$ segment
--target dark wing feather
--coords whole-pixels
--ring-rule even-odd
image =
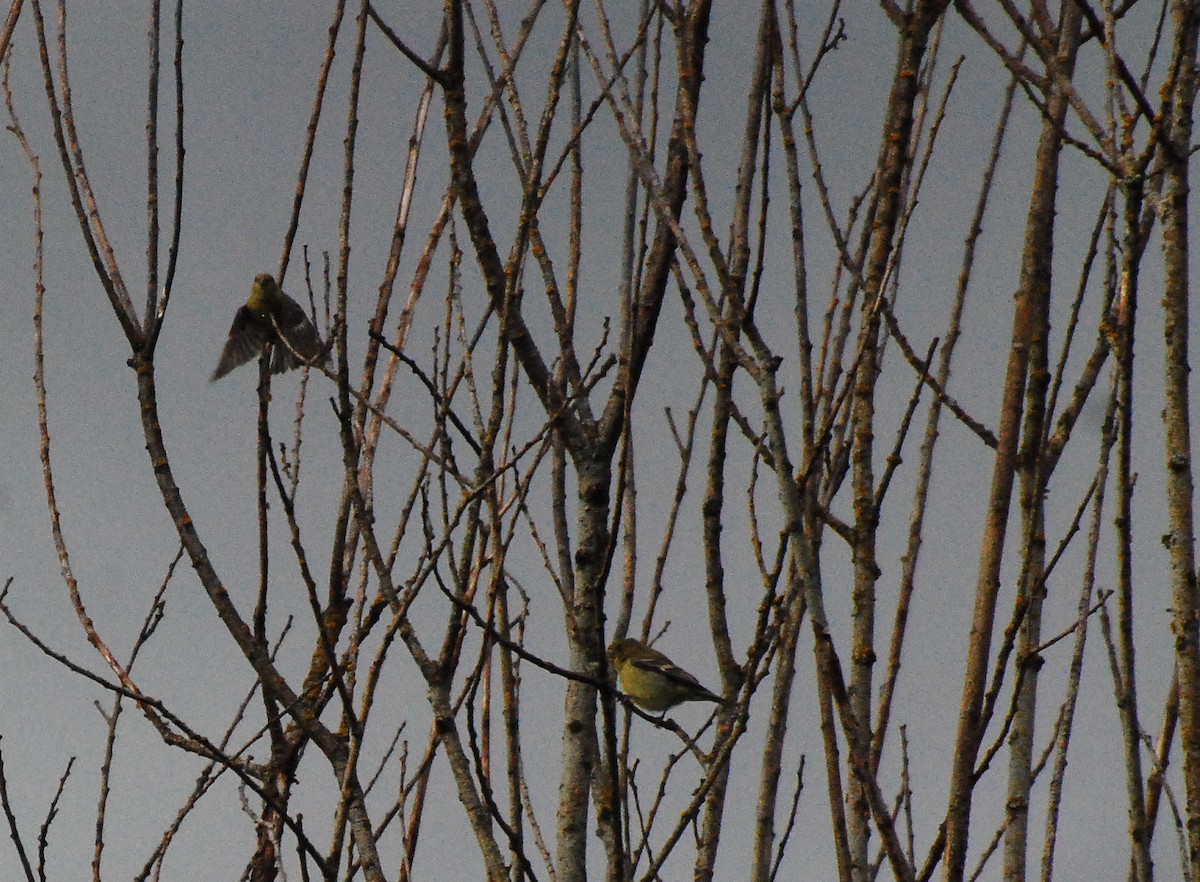
[[[257,356],[268,341],[268,337],[261,323],[248,307],[243,305],[236,313],[217,366],[209,381],[216,381]]]
[[[700,689],[705,689],[693,675],[677,666],[664,656],[653,659],[632,659],[634,666],[650,672],[657,672],[677,684]]]
[[[281,292],[282,301],[275,317],[275,328],[283,342],[276,344],[272,365],[272,371],[278,373],[298,367],[302,364],[311,364],[319,360],[323,363],[326,358],[322,358],[324,347],[319,335],[308,315],[300,305],[287,295]]]
[[[695,676],[671,662],[669,658],[654,650],[650,650],[656,657],[644,659],[638,658],[629,660],[634,666],[650,672],[656,672],[687,692],[686,697],[679,697],[679,701],[708,700],[722,704],[726,703],[724,699],[712,692],[700,683]]]

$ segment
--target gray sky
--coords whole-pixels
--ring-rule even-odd
[[[209,2],[185,8],[186,183],[179,274],[157,360],[165,436],[186,501],[233,596],[248,610],[256,572],[254,372],[250,367],[215,385],[207,380],[234,313],[255,273],[277,268],[330,13],[327,4]],[[147,465],[126,345],[85,253],[54,151],[28,8],[15,39],[12,76],[18,111],[45,172],[47,376],[53,453],[66,535],[90,613],[111,646],[128,647],[178,545]],[[28,625],[60,650],[104,675],[73,617],[52,545],[38,460],[32,350],[33,277],[29,168],[14,138],[0,137],[0,255],[9,269],[0,299],[0,390],[8,417],[0,427],[0,577],[14,579],[8,600]],[[961,670],[991,458],[960,426],[947,418],[933,499],[937,520],[928,533],[895,723],[907,724],[916,785],[918,854],[924,854],[944,807],[948,752],[958,714]],[[0,644],[0,727],[11,796],[31,837],[69,756],[79,757],[51,839],[51,877],[82,878],[88,864],[104,725],[92,703],[108,696],[49,661],[10,629]],[[68,27],[74,100],[92,182],[135,303],[144,299],[146,4],[117,2],[73,6]],[[995,58],[953,18],[941,64],[967,52],[943,137],[907,242],[900,315],[919,349],[943,332],[1004,78]],[[421,78],[375,33],[368,41],[352,230],[350,345],[357,354],[388,246]],[[995,425],[1037,118],[1021,104],[986,225],[952,390],[973,414]],[[1127,861],[1119,734],[1102,644],[1093,635],[1071,758],[1083,773],[1069,778],[1058,863],[1062,878],[1096,878]],[[219,626],[195,579],[182,567],[168,595],[168,617],[139,665],[145,688],[215,737],[250,683],[250,671]],[[840,214],[873,166],[893,56],[888,26],[875,8],[857,11],[815,91],[817,137]],[[1137,401],[1146,429],[1138,447],[1138,620],[1144,720],[1154,730],[1172,668],[1161,488],[1160,355],[1147,347]],[[164,746],[131,708],[122,726],[105,860],[109,878],[127,878],[139,869],[196,775],[197,764]],[[598,342],[601,319],[616,312],[616,280],[604,270],[619,258],[624,168],[622,149],[608,119],[584,146],[596,208],[587,236],[581,322]],[[336,252],[351,21],[341,40],[287,287],[302,292],[302,245],[319,273],[321,252]],[[755,21],[725,3],[715,15],[701,126],[706,161],[733,174]],[[696,488],[668,567],[663,614],[673,625],[660,646],[710,685],[717,680],[697,587],[703,580]],[[249,853],[248,827],[225,780],[188,822],[167,864],[167,878],[237,878]],[[832,858],[813,688],[802,675],[786,775],[805,752],[809,766],[790,878],[829,878]],[[664,405],[680,416],[690,405],[699,368],[679,320],[679,299],[669,298],[636,413],[641,431],[665,436]],[[325,380],[314,379],[306,452],[310,483],[300,497],[316,548],[327,533],[340,481],[340,453]],[[1096,170],[1074,159],[1062,192],[1059,256],[1069,291],[1102,194]],[[639,454],[639,514],[646,556],[638,577],[648,580],[677,466],[673,445],[664,443]],[[408,279],[446,177],[441,105],[435,101],[401,281]],[[1100,416],[1088,413],[1073,458],[1056,478],[1049,541],[1055,547],[1094,468]],[[420,860],[429,875],[437,854],[469,876],[479,864],[460,809],[452,799],[424,835]],[[907,525],[911,472],[901,470],[880,552],[886,600],[878,632],[886,635]],[[522,575],[533,598],[530,646],[561,661],[561,610],[532,557]],[[545,727],[552,765],[539,799],[543,825],[552,826],[558,764],[560,685],[530,669],[526,684],[553,686],[554,701],[526,707]],[[500,218],[516,190],[500,129],[493,126],[484,149],[484,198]],[[1077,551],[1060,566],[1044,631],[1051,636],[1071,623],[1082,560]],[[437,4],[383,11],[411,45],[427,53],[440,22]],[[833,540],[826,549],[831,617],[844,624],[849,608],[845,547]],[[1041,728],[1055,713],[1070,641],[1047,655]],[[778,243],[778,329],[778,342],[788,339],[790,257]],[[650,767],[676,746],[666,736],[635,724],[635,749]],[[899,370],[879,418],[890,431],[907,401],[913,374]],[[420,427],[430,411],[417,383],[403,376],[404,424]],[[170,80],[164,75],[161,159],[164,195],[171,187]],[[810,245],[813,287],[827,290],[833,250],[818,235]],[[396,714],[424,701],[415,673],[396,667]],[[285,437],[298,380],[290,375],[276,384],[276,432]],[[726,551],[730,585],[756,579],[753,559],[732,540]],[[1160,825],[1156,855],[1163,879],[1177,874],[1170,830]],[[323,807],[330,780],[313,766],[298,792]],[[751,731],[734,768],[757,786],[753,755],[762,733]],[[745,867],[744,838],[734,836],[721,865],[732,879]],[[1143,321],[1160,318],[1152,271],[1144,278]],[[544,90],[531,63],[523,88],[529,107],[540,108]],[[433,338],[427,321],[409,341],[414,357],[427,358]],[[742,497],[731,504],[728,537],[745,536]],[[990,836],[985,808],[972,830],[973,855]],[[15,853],[0,847],[0,877],[16,878]],[[750,821],[751,783],[729,811]],[[557,11],[535,38],[548,48],[557,37]],[[748,636],[754,609],[735,605],[734,621]],[[716,201],[732,196],[732,181],[709,180]],[[416,713],[407,734],[421,744],[426,717]],[[470,259],[467,298],[484,299]],[[289,648],[303,664],[310,627]],[[698,726],[704,712],[684,708],[679,721]],[[1070,297],[1057,294],[1056,336]],[[1009,555],[1004,598],[1010,598],[1015,555]],[[1108,560],[1099,584],[1114,588]],[[886,758],[894,776],[898,738]],[[905,450],[913,463],[919,428]],[[436,318],[436,295],[422,318]],[[449,785],[439,766],[433,786]]]

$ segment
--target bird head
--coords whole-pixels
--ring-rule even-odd
[[[280,290],[272,275],[265,272],[255,277],[246,306],[257,315],[265,316],[271,313],[280,303]]]
[[[624,661],[633,655],[637,645],[637,641],[629,638],[616,640],[608,647],[608,655],[611,661],[615,664]]]

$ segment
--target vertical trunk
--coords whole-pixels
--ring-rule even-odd
[[[1033,654],[1041,639],[1041,619],[1045,590],[1043,575],[1045,560],[1045,517],[1042,494],[1050,476],[1043,471],[1042,440],[1044,435],[1046,396],[1049,380],[1048,347],[1055,209],[1063,123],[1069,104],[1059,88],[1051,96],[1038,150],[1038,165],[1027,227],[1024,277],[1029,285],[1033,329],[1030,344],[1023,447],[1020,459],[1023,470],[1020,493],[1024,546],[1018,602],[1026,605],[1019,640],[1020,689],[1010,735],[1004,854],[1004,878],[1013,882],[1026,878],[1028,816],[1035,733],[1038,675],[1041,659]],[[1057,60],[1067,76],[1073,71],[1082,17],[1076,4],[1068,0],[1062,4]]]
[[[1051,233],[1053,229],[1061,140],[1061,123],[1067,107],[1065,99],[1056,91],[1051,97],[1050,112],[1037,153],[1030,208],[1028,212],[1020,283],[1015,295],[1015,308],[986,524],[980,555],[974,610],[969,639],[959,722],[952,762],[944,871],[947,882],[962,882],[968,843],[974,768],[982,733],[982,701],[986,682],[999,581],[1016,467],[1028,368],[1033,348],[1044,334],[1051,265]],[[1072,61],[1075,39],[1066,38],[1079,30],[1074,4],[1066,3],[1060,48],[1068,50],[1065,61]],[[1024,863],[1024,804],[1009,808],[1010,820],[1018,823],[1020,830],[1006,845],[1006,872],[1011,851],[1020,849]]]
[[[874,451],[875,389],[879,373],[878,348],[882,316],[877,304],[894,251],[896,234],[905,197],[905,183],[910,166],[914,108],[920,89],[919,70],[926,60],[929,34],[944,9],[944,4],[928,3],[907,22],[900,41],[880,151],[877,175],[875,225],[864,270],[863,325],[859,338],[860,361],[852,401],[853,446],[852,451],[855,522],[852,648],[848,689],[851,711],[868,738],[871,730],[873,667],[877,655],[874,644],[876,587],[879,571],[876,556],[877,513],[875,502]],[[871,812],[863,782],[856,771],[870,768],[866,757],[852,757],[847,792],[852,878],[857,882],[867,882],[871,873],[869,848]]]
[[[574,569],[574,594],[568,616],[568,633],[571,669],[597,679],[603,677],[603,583],[609,540],[608,520],[610,505],[611,463],[606,457],[599,455],[589,459],[577,458],[573,461],[578,479],[578,506]],[[560,794],[557,821],[557,871],[560,882],[582,882],[587,878],[586,861],[590,790],[598,768],[599,752],[596,734],[596,689],[586,683],[570,681],[565,700]],[[612,826],[613,818],[600,819],[602,825]]]
[[[1164,379],[1166,443],[1168,533],[1164,540],[1170,554],[1176,661],[1179,684],[1179,711],[1185,791],[1188,858],[1193,878],[1200,877],[1200,608],[1195,567],[1193,497],[1188,385],[1189,278],[1188,203],[1189,188],[1188,167],[1196,86],[1196,48],[1199,11],[1193,2],[1175,0],[1172,11],[1176,27],[1175,57],[1178,71],[1171,94],[1170,136],[1162,151],[1165,173],[1162,213],[1165,277],[1164,292],[1166,362]]]

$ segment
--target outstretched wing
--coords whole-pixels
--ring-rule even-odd
[[[244,305],[238,309],[229,332],[228,338],[222,350],[219,361],[209,381],[214,382],[222,378],[236,368],[248,362],[260,353],[268,338],[260,320],[253,314],[249,308]]]
[[[274,317],[275,328],[282,342],[276,341],[275,350],[272,362],[272,372],[278,373],[298,367],[303,364],[324,363],[327,357],[320,336],[308,315],[298,303],[280,291],[281,303]]]

